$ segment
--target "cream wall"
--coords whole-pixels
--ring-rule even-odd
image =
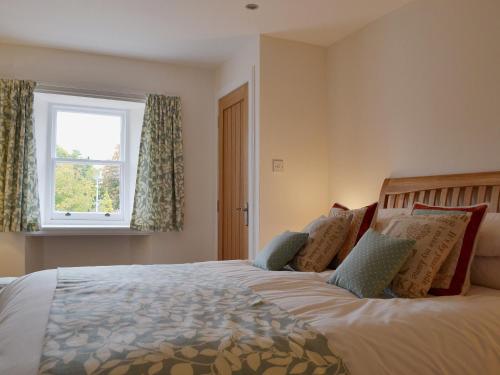
[[[260,245],[262,246],[277,234],[285,230],[299,230],[311,220],[326,212],[329,204],[328,187],[328,150],[329,142],[327,138],[326,67],[326,49],[306,44],[267,37],[262,37],[260,53],[260,204]],[[274,158],[284,160],[284,172],[272,173],[272,162]]]
[[[220,65],[215,71],[215,84],[216,100],[232,91],[245,83],[250,82],[254,77],[254,69],[257,76],[258,76],[260,49],[260,36],[256,36],[248,39],[231,58]]]
[[[376,21],[328,49],[328,83],[330,186],[330,196],[336,200],[355,207],[375,201],[384,178],[388,176],[409,176],[461,172],[500,170],[500,21],[500,0],[421,0],[412,3]]]
[[[24,274],[25,264],[25,237],[21,234],[2,233],[4,234],[0,234],[0,277],[5,276],[16,276]]]
[[[185,156],[185,177],[186,201],[185,230],[181,233],[166,233],[143,237],[97,237],[93,236],[36,238],[29,237],[26,241],[21,235],[0,234],[0,275],[18,275],[24,273],[25,260],[30,269],[63,265],[142,263],[167,263],[212,260],[216,258],[214,213],[216,208],[215,194],[216,184],[216,130],[214,122],[214,72],[210,70],[83,53],[0,44],[0,78],[32,79],[40,82],[96,90],[140,93],[144,92],[180,95],[182,100]],[[24,248],[31,256],[26,260]]]

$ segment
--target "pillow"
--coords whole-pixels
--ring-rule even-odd
[[[313,220],[304,227],[301,231],[301,232],[305,232],[309,233],[311,227],[315,224],[317,220],[324,219],[327,217],[324,215],[322,215],[316,219]]]
[[[352,214],[346,211],[344,214],[332,217],[320,218],[308,226],[308,230],[309,238],[306,245],[296,256],[290,265],[297,271],[312,272],[320,272],[324,271],[340,249],[346,238],[352,218]]]
[[[500,257],[481,257],[475,256],[472,262],[471,271],[471,280],[472,284],[478,285],[490,288],[496,289],[500,289]]]
[[[389,225],[383,233],[396,238],[415,240],[411,255],[407,260],[392,282],[392,289],[395,294],[402,297],[414,298],[425,297],[431,287],[434,278],[454,246],[461,238],[469,221],[469,215],[429,215],[427,216],[410,216],[393,219]]]
[[[399,217],[406,216],[410,216],[411,214],[412,208],[392,208],[388,209],[378,209],[377,214],[373,228],[377,231],[382,233],[388,226],[392,219]]]
[[[455,270],[460,254],[461,249],[463,244],[463,235],[456,243],[434,277],[431,287],[434,288],[445,288],[449,287],[454,274]],[[461,211],[445,211],[429,210],[420,209],[414,211],[413,215],[441,215],[445,214],[450,215],[460,215],[464,213]],[[469,282],[466,283],[463,288],[464,290],[469,288]],[[467,213],[470,217],[471,213]]]
[[[477,235],[477,243],[475,255],[477,256],[492,257],[500,257],[500,213],[487,213],[484,218],[479,231]]]
[[[375,298],[382,294],[384,290],[398,272],[408,257],[415,242],[414,240],[393,238],[375,231],[373,229],[369,229],[355,246],[348,256],[336,270],[327,282],[350,291],[360,298]]]
[[[253,265],[260,268],[273,271],[278,271],[282,269],[293,259],[296,254],[305,244],[307,242],[308,234],[300,232],[291,232],[287,231],[273,238],[257,255],[254,261]]]
[[[433,206],[417,203],[413,207],[413,214],[428,213],[432,211],[439,214],[447,214],[454,211],[460,211],[466,213],[470,213],[471,217],[463,236],[462,241],[457,244],[456,248],[451,251],[451,258],[446,260],[438,274],[438,279],[434,281],[431,289],[428,293],[439,296],[465,294],[470,284],[470,268],[474,253],[476,238],[488,205],[483,204],[467,207],[445,207]]]
[[[344,212],[348,212],[352,213],[353,217],[347,237],[338,254],[337,255],[337,263],[341,263],[347,256],[359,240],[370,227],[377,208],[378,202],[362,208],[350,210],[341,204],[335,203],[330,211],[330,216],[338,215]]]

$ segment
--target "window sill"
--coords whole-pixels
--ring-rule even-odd
[[[25,236],[103,236],[117,236],[121,235],[128,236],[147,236],[152,234],[152,232],[143,232],[131,229],[127,226],[109,226],[87,225],[48,225],[42,226],[42,230],[37,232],[26,233]]]

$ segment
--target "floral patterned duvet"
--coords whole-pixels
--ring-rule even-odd
[[[333,344],[309,326],[247,288],[236,284],[230,279],[193,265],[155,265],[151,266],[124,266],[81,268],[60,268],[46,331],[38,374],[175,374],[348,374],[344,362],[335,354]]]

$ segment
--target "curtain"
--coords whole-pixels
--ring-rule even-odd
[[[36,154],[33,121],[33,107],[35,82],[29,81],[6,80],[0,80],[0,231],[7,232],[29,232],[39,230],[40,218],[37,175]]]
[[[142,231],[164,232],[169,231],[179,231],[183,230],[184,210],[184,174],[181,111],[180,97],[167,97],[163,95],[149,95],[147,99],[142,130],[138,164],[135,194],[131,223],[131,228]]]

